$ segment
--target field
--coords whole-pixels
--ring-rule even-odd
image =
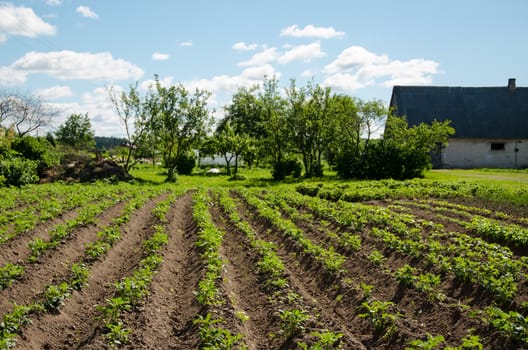
[[[528,174],[520,172],[431,172],[423,179],[402,182],[394,181],[341,182],[333,179],[277,184],[248,175],[249,180],[233,182],[222,177],[182,176],[177,184],[162,184],[160,174],[146,170],[135,175],[144,179],[135,183],[54,184],[0,189],[0,349],[96,349],[107,348],[150,349],[511,349],[528,348]]]

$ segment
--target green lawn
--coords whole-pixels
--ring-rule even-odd
[[[417,182],[433,182],[449,183],[462,188],[470,185],[473,189],[475,197],[493,201],[528,206],[528,171],[500,169],[478,169],[466,170],[456,169],[454,170],[433,170],[426,172],[424,179],[410,180]],[[259,168],[249,169],[241,168],[239,174],[245,179],[233,181],[226,175],[217,175],[209,176],[197,171],[192,176],[178,176],[176,185],[188,188],[196,188],[201,186],[210,187],[225,187],[242,186],[251,187],[255,186],[262,187],[289,184],[293,185],[302,182],[310,182],[330,184],[346,183],[349,187],[357,183],[360,187],[366,181],[341,180],[336,177],[335,173],[327,171],[325,178],[303,179],[287,179],[281,182],[272,181],[270,170]],[[140,167],[131,171],[132,175],[141,182],[153,184],[160,184],[164,182],[166,174],[164,169],[148,165]]]

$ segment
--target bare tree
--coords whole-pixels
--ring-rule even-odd
[[[0,125],[10,126],[14,126],[18,135],[23,136],[33,132],[45,126],[49,125],[53,117],[59,112],[36,96],[30,95],[25,95],[14,92],[0,92]]]

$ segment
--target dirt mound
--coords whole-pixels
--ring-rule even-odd
[[[103,179],[109,179],[117,181],[127,181],[133,178],[125,171],[123,167],[113,160],[102,160],[98,161],[90,158],[79,158],[53,168],[47,171],[44,177],[41,178],[41,183],[52,182],[61,180],[66,181],[88,182]]]

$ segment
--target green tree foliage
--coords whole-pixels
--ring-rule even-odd
[[[79,150],[86,150],[94,147],[95,145],[94,133],[88,114],[71,114],[68,118],[58,129],[55,133],[58,141],[63,144],[67,145]]]
[[[207,103],[210,93],[204,90],[197,90],[191,95],[183,85],[163,87],[156,76],[155,90],[151,90],[146,102],[148,110],[152,118],[149,124],[161,153],[165,165],[168,170],[167,181],[172,182],[176,180],[177,166],[177,160],[184,154],[199,146],[201,140],[205,135],[210,122],[209,112],[207,108]]]
[[[265,137],[266,133],[264,125],[264,115],[262,112],[262,105],[257,95],[258,89],[258,85],[249,89],[241,88],[233,95],[231,104],[230,104],[225,108],[226,116],[225,121],[229,120],[234,129],[236,134],[244,134],[254,139],[260,139]]]
[[[266,152],[269,156],[273,169],[274,179],[281,179],[276,176],[284,173],[279,169],[283,166],[291,146],[289,135],[290,134],[287,122],[286,107],[286,101],[280,95],[277,78],[269,79],[265,78],[261,91],[260,90],[258,97],[261,110],[264,129],[264,133],[263,137],[260,141],[260,145]]]
[[[122,145],[126,144],[127,140],[128,139],[117,137],[115,137],[95,136],[95,145],[97,150],[103,151],[122,146]]]
[[[405,118],[389,116],[386,124],[384,138],[377,140],[372,140],[367,144],[364,140],[358,149],[349,149],[338,156],[336,168],[339,174],[345,178],[358,178],[379,179],[383,178],[404,179],[423,176],[423,171],[431,167],[430,153],[435,150],[439,143],[446,144],[449,136],[453,135],[455,131],[450,125],[450,121],[439,122],[435,121],[430,125],[423,123],[417,126],[409,128]]]
[[[220,123],[215,133],[216,147],[216,151],[221,154],[226,162],[226,169],[227,175],[232,175],[236,180],[237,176],[239,163],[240,159],[247,155],[251,144],[251,139],[249,135],[241,132],[237,132],[235,127],[232,126],[228,116],[222,123]],[[234,161],[234,165],[233,174],[231,172],[231,161]]]
[[[317,84],[309,83],[306,89],[304,88],[298,89],[295,85],[295,81],[292,80],[289,90],[287,91],[288,99],[288,107],[287,120],[291,139],[297,152],[301,155],[304,167],[306,177],[323,176],[322,156],[328,150],[332,138],[337,131],[335,127],[334,117],[332,114],[332,98],[330,88],[323,88]]]
[[[335,166],[336,157],[351,149],[357,149],[359,146],[361,138],[361,125],[359,121],[357,101],[350,96],[342,95],[334,95],[332,98],[332,103],[330,106],[332,118],[331,121],[333,134],[329,142],[327,151],[326,152],[326,158],[329,163],[330,164]]]

